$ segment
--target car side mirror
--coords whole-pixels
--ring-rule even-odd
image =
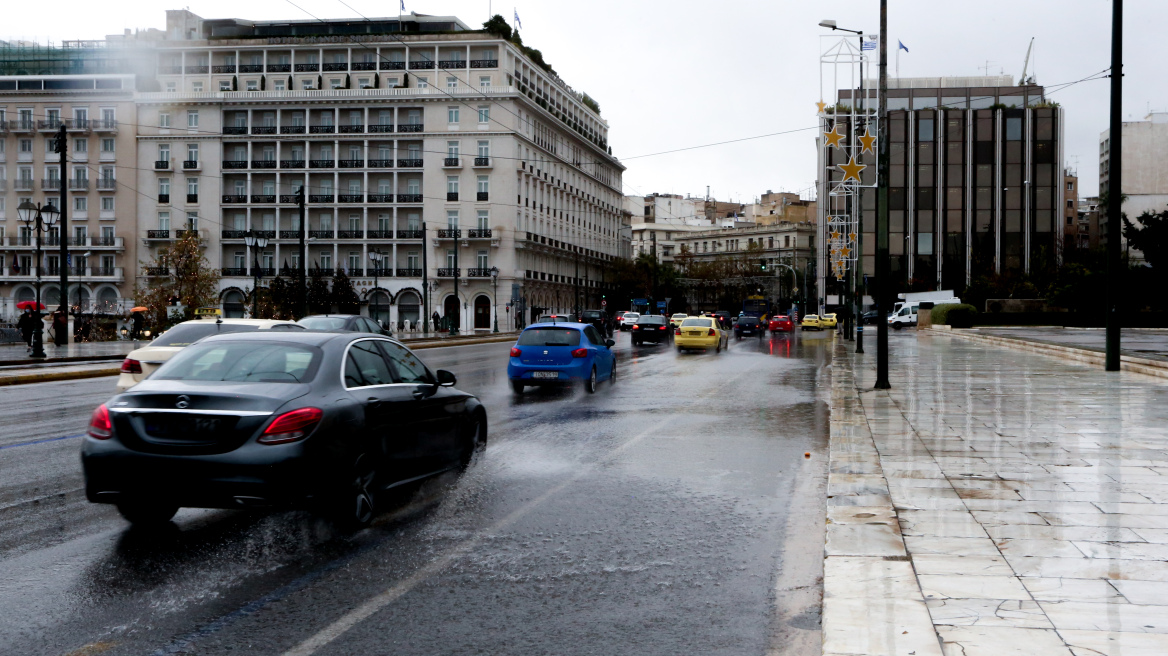
[[[611,339],[607,339],[609,340],[605,340],[605,344],[607,347],[611,347],[615,345],[615,341]]]
[[[457,383],[455,375],[451,372],[446,370],[438,370],[436,373],[437,380],[439,386],[448,387],[452,387]]]

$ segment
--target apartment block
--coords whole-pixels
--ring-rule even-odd
[[[1168,112],[1151,112],[1141,121],[1124,121],[1123,126],[1122,192],[1126,197],[1122,210],[1133,223],[1138,223],[1138,217],[1145,212],[1155,213],[1168,211],[1168,159],[1165,155],[1168,150]],[[1099,190],[1101,195],[1107,193],[1112,165],[1109,129],[1100,134]],[[1143,255],[1140,251],[1128,249],[1126,239],[1121,238],[1121,249],[1126,250],[1133,262],[1143,261]],[[1106,244],[1105,231],[1100,242]]]

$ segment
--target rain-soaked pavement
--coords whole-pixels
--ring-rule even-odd
[[[618,336],[618,380],[590,396],[577,391],[530,390],[517,399],[506,384],[507,343],[419,351],[430,367],[454,370],[461,388],[481,396],[491,422],[488,448],[465,474],[433,481],[391,500],[372,528],[346,536],[306,512],[181,511],[167,531],[133,532],[112,507],[86,503],[79,468],[79,436],[93,407],[110,396],[114,378],[24,385],[0,393],[0,603],[0,654],[219,654],[240,651],[268,654],[818,654],[831,333],[733,341],[728,352],[680,355],[667,346],[631,348],[627,334]]]

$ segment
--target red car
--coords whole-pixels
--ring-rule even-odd
[[[772,332],[794,332],[794,324],[789,316],[780,315],[770,317],[768,324],[768,329]]]

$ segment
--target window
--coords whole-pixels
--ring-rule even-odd
[[[453,76],[448,76],[446,79],[446,88],[457,88],[458,84],[458,79]]]
[[[27,153],[31,154],[33,149],[31,139],[20,139],[18,149],[20,153]]]
[[[73,149],[75,154],[87,153],[88,151],[87,144],[88,146],[88,140],[83,138],[74,139],[74,144]]]
[[[101,138],[101,151],[103,154],[107,153],[112,154],[115,150],[115,140],[112,138]]]
[[[303,90],[309,90],[313,89],[313,84],[311,79],[302,79],[301,81]]]
[[[202,92],[204,89],[204,85],[202,81],[194,81],[192,84],[192,92]]]
[[[490,142],[485,140],[479,140],[477,146],[478,153],[476,157],[483,158],[488,158],[490,154]]]
[[[1074,187],[1074,182],[1068,181],[1067,184],[1067,191],[1073,191]]]
[[[170,231],[170,211],[158,212],[158,230]]]
[[[277,91],[285,91],[285,80],[279,79],[273,82],[273,89]]]
[[[480,194],[485,194],[489,192],[489,175],[478,175],[477,178],[477,192]]]
[[[420,257],[417,251],[411,251],[407,253],[407,262],[406,267],[410,269],[415,269],[415,270],[420,268]]]
[[[447,221],[448,229],[453,230],[459,228],[459,214],[458,210],[447,210]]]
[[[918,141],[923,142],[929,142],[934,140],[934,119],[928,118],[921,118],[918,122]]]
[[[170,178],[159,178],[159,196],[168,196],[170,192]]]
[[[479,76],[479,85],[483,88],[491,86],[491,76]]]
[[[479,106],[478,109],[478,122],[481,124],[488,123],[490,119],[488,106]]]
[[[246,90],[250,91],[254,91],[258,90],[258,80],[248,80],[245,82],[246,88],[245,86]]]
[[[350,251],[348,255],[348,260],[347,269],[350,273],[355,272],[359,274],[361,271],[361,253]]]
[[[459,176],[455,175],[447,176],[447,194],[458,194],[459,190]]]
[[[460,142],[456,141],[448,141],[447,146],[447,158],[457,159],[459,156],[460,146]]]
[[[165,83],[165,92],[176,92],[176,82],[169,81]]]
[[[359,78],[358,83],[360,88],[364,89],[371,88],[370,78]]]
[[[460,117],[460,108],[457,106],[448,107],[448,123],[453,124],[459,123]]]
[[[115,200],[113,196],[103,196],[101,199],[101,210],[104,212],[109,212],[114,211],[115,207]]]
[[[353,343],[346,357],[344,375],[346,388],[352,388],[379,385],[387,385],[395,382],[388,365],[373,339]]]
[[[477,225],[478,229],[483,230],[489,229],[489,214],[488,210],[477,210]]]
[[[416,76],[417,88],[428,88],[428,78],[424,76]]]
[[[199,114],[198,110],[187,110],[187,128],[199,128]]]
[[[194,177],[189,177],[186,179],[187,185],[187,195],[198,195],[198,178]]]
[[[456,255],[454,250],[448,248],[446,255],[446,260],[447,264],[446,268],[452,269],[456,268]]]
[[[187,160],[193,162],[197,162],[199,158],[199,146],[196,142],[196,144],[187,144]]]
[[[1021,140],[1022,136],[1022,118],[1006,118],[1006,139],[1009,141],[1014,141]]]
[[[388,341],[378,340],[379,344],[386,353],[395,371],[397,380],[403,383],[432,384],[435,380],[429,371],[413,353],[403,347]]]
[[[339,78],[330,78],[329,82],[330,84],[330,88],[335,89],[339,89],[343,87],[342,80]]]
[[[88,208],[87,203],[87,197],[83,196],[74,196],[74,211],[79,212],[86,212]]]
[[[228,80],[219,80],[219,91],[231,91],[231,82]]]
[[[171,128],[171,116],[168,112],[164,112],[159,114],[159,128]]]
[[[171,155],[170,144],[166,143],[158,144],[158,161],[169,162]]]
[[[489,269],[488,256],[488,251],[484,250],[479,250],[477,254],[477,266],[480,270],[484,270]]]
[[[320,268],[325,269],[332,269],[332,254],[327,252],[321,252],[319,258],[320,264]]]
[[[198,230],[198,219],[197,212],[187,212],[187,229],[192,230]]]

